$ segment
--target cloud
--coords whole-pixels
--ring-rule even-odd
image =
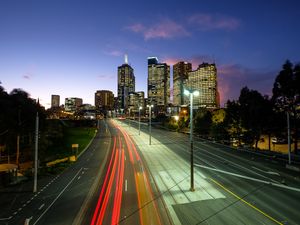
[[[129,30],[135,33],[139,33],[142,34],[145,40],[156,39],[171,39],[177,37],[181,37],[190,36],[190,34],[181,24],[177,23],[170,19],[166,18],[161,20],[158,23],[148,27],[140,23],[133,24],[124,28],[127,30]]]
[[[235,30],[240,27],[241,24],[239,20],[235,18],[219,14],[198,13],[193,15],[188,18],[188,24],[197,26],[197,30],[198,29],[202,31],[215,30]]]
[[[26,73],[23,75],[22,76],[23,79],[30,80],[32,78],[32,74],[28,73]]]
[[[105,51],[103,52],[107,55],[119,57],[118,56],[124,55],[125,54],[121,51],[117,50],[108,50],[110,51]]]
[[[222,104],[226,103],[228,99],[237,99],[240,94],[240,90],[245,86],[258,91],[263,95],[272,95],[272,89],[275,78],[277,74],[276,70],[272,71],[267,71],[263,69],[251,69],[241,65],[235,64],[226,64],[217,66],[218,72],[218,88],[220,93],[221,99]]]
[[[115,76],[113,75],[98,75],[97,77],[98,79],[111,80],[115,78]]]

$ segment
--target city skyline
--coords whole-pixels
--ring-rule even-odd
[[[0,84],[9,92],[14,88],[21,88],[31,94],[31,98],[40,98],[40,103],[48,109],[51,105],[51,95],[56,94],[63,99],[70,97],[81,97],[84,103],[93,104],[95,90],[111,90],[117,97],[117,67],[124,63],[124,53],[129,55],[129,63],[134,68],[136,80],[136,90],[147,92],[147,57],[157,56],[159,61],[172,66],[179,61],[191,62],[194,70],[203,62],[216,63],[218,71],[218,82],[222,106],[227,99],[237,98],[242,87],[247,86],[270,96],[275,78],[285,60],[290,59],[294,64],[299,62],[297,39],[299,32],[297,20],[299,16],[299,2],[295,1],[284,2],[274,1],[266,3],[257,1],[245,2],[231,1],[221,2],[213,1],[209,2],[189,1],[182,4],[175,4],[171,1],[152,2],[127,1],[123,8],[115,4],[91,2],[87,4],[77,1],[14,1],[0,1],[0,21],[2,33],[0,37]]]

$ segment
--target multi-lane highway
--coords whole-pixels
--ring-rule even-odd
[[[300,218],[299,208],[300,204],[300,173],[285,169],[279,162],[253,153],[239,151],[222,145],[195,138],[194,141],[194,147],[195,151],[194,158],[195,173],[200,173],[209,183],[214,185],[210,189],[214,188],[220,191],[224,196],[222,202],[220,199],[212,201],[191,201],[183,207],[179,204],[172,207],[175,208],[176,214],[182,224],[299,224]],[[188,162],[190,161],[190,153],[188,141],[188,135],[159,129],[152,128],[152,136],[156,141],[157,151],[162,146],[170,150],[178,156]],[[148,133],[148,127],[144,125],[141,130],[145,133]],[[204,188],[205,184],[201,182],[198,186]],[[131,122],[131,126],[138,127]]]
[[[238,151],[222,145],[195,138],[194,146],[195,150],[195,192],[190,191],[190,167],[189,135],[152,128],[152,145],[149,145],[148,127],[143,125],[139,136],[136,123],[113,120],[101,120],[100,128],[91,144],[81,156],[76,163],[59,175],[40,179],[38,193],[33,194],[25,185],[7,206],[9,207],[8,213],[0,218],[0,224],[75,224],[93,225],[106,224],[279,224],[299,224],[300,189],[299,174],[285,169],[275,161],[253,154]],[[6,196],[2,192],[1,197],[4,202]]]

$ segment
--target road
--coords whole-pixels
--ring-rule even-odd
[[[7,206],[11,208],[8,214],[0,217],[0,224],[28,224],[32,225],[77,224],[160,224],[170,224],[165,208],[161,199],[157,198],[159,194],[132,140],[122,128],[110,121],[102,120],[100,124],[100,128],[87,150],[79,157],[78,161],[59,175],[39,180],[39,184],[38,193],[32,194],[30,185],[21,189],[19,193],[10,193],[15,195],[12,202],[7,202]],[[3,195],[2,200],[6,197]]]
[[[222,193],[225,197],[213,201],[209,200],[203,201],[191,201],[187,204],[180,204],[172,205],[181,224],[299,224],[300,218],[299,210],[300,202],[300,190],[299,173],[287,170],[279,163],[273,160],[267,159],[258,155],[235,150],[229,147],[203,140],[196,137],[194,143],[194,163],[195,173],[200,173],[214,188]],[[152,134],[156,150],[161,146],[166,147],[182,159],[189,163],[190,159],[190,155],[188,135],[154,128],[152,128]],[[148,126],[142,126],[142,132],[148,135]],[[137,124],[131,122],[131,126],[137,128]],[[128,126],[125,122],[122,126]]]

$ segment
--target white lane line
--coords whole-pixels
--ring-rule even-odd
[[[78,178],[78,181],[81,177],[82,176],[78,176],[77,180]]]
[[[58,195],[53,201],[46,209],[37,219],[33,225],[36,225],[38,222],[46,213],[58,199],[70,185],[73,182],[77,176],[82,170],[82,168],[81,168],[70,181]]]
[[[38,209],[39,210],[41,210],[45,205],[46,204],[42,204]]]
[[[238,164],[233,162],[233,161],[228,160],[223,157],[220,156],[204,149],[204,148],[201,149],[200,147],[196,146],[194,147],[197,148],[201,150],[202,150],[202,151],[214,156],[215,157],[220,159],[231,164],[236,166],[237,167],[241,168],[257,175],[264,178],[269,179],[273,182],[275,183],[278,182],[262,174],[256,172],[252,170]],[[212,146],[210,146],[206,144],[206,146],[210,147]],[[205,146],[204,143],[203,145]],[[228,155],[227,153],[226,155]]]
[[[127,192],[127,179],[125,179],[125,192]]]
[[[82,175],[86,172],[82,171]]]
[[[16,211],[12,214],[16,215],[17,213],[17,211]]]
[[[24,207],[28,204],[25,204],[27,203],[23,204],[22,208],[23,207]]]
[[[23,208],[19,208],[18,211],[21,211],[22,209]]]
[[[195,166],[210,170],[211,170],[222,173],[238,177],[254,181],[266,184],[268,184],[272,186],[280,187],[281,188],[290,190],[300,192],[300,189],[298,188],[288,186],[277,183],[272,182],[258,179],[256,178],[249,177],[238,174],[233,173],[226,171],[225,171],[218,169],[213,168],[198,164],[194,164]]]
[[[253,166],[251,166],[252,168],[264,173],[268,173],[267,174],[280,176],[280,174],[276,172],[270,171],[265,171]]]
[[[29,200],[25,203],[29,204],[31,201],[32,200]]]
[[[9,220],[13,217],[11,216],[7,218],[0,218],[0,222],[1,221]]]

